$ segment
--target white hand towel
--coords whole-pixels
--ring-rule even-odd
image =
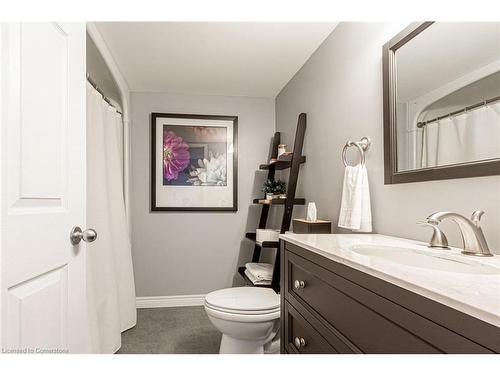
[[[257,278],[247,269],[246,269],[244,273],[249,279],[252,283],[254,285],[271,285],[272,280],[261,280]]]
[[[369,188],[367,171],[364,165],[359,164],[355,166],[347,166],[345,170],[341,206],[338,226],[344,228],[362,232],[372,232],[372,227],[371,208]]]
[[[246,268],[256,279],[261,280],[272,280],[273,270],[273,265],[268,263],[247,263],[245,266]]]

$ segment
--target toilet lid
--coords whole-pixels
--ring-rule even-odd
[[[274,310],[280,307],[280,299],[278,294],[271,288],[251,287],[238,287],[234,288],[229,288],[215,291],[208,294],[205,299],[207,303],[215,307],[231,310],[246,311],[257,311]]]

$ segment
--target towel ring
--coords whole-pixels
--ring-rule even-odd
[[[346,153],[347,149],[351,146],[355,146],[359,150],[361,158],[361,165],[365,165],[365,152],[369,149],[371,144],[371,140],[367,137],[363,137],[360,141],[356,142],[350,141],[346,142],[342,152],[342,159],[345,166],[347,167],[348,165],[346,158]]]

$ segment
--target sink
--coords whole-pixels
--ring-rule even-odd
[[[442,254],[424,250],[409,248],[403,246],[369,245],[356,245],[349,248],[354,252],[361,255],[382,259],[391,262],[413,267],[436,270],[447,272],[482,275],[500,275],[500,269],[492,266],[486,265],[460,255],[446,254],[447,250],[442,250]]]

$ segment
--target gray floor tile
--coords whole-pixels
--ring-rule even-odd
[[[117,354],[214,354],[218,353],[221,338],[221,334],[210,322],[203,307],[196,306],[192,307],[181,307],[142,309],[137,309],[137,325],[122,334],[122,346]]]

